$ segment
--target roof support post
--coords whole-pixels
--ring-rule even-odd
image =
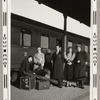
[[[64,18],[64,36],[63,47],[65,53],[67,49],[67,14],[63,14]]]

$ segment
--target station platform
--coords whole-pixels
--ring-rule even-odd
[[[90,87],[89,85],[85,85],[85,87],[86,88],[82,89],[75,87],[76,88],[72,87],[67,87],[63,86],[62,88],[59,88],[55,86],[50,86],[50,89],[43,90],[39,90],[33,89],[29,91],[27,90],[23,90],[16,87],[12,85],[11,86],[11,100],[91,100],[89,99],[90,95]],[[75,84],[74,82],[73,84]]]

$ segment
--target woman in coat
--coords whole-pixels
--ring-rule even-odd
[[[56,52],[54,52],[52,57],[53,65],[53,78],[58,80],[58,85],[61,89],[62,88],[62,84],[63,74],[63,67],[64,59],[64,55],[61,51],[61,48],[58,44],[56,47]]]
[[[73,73],[74,69],[74,63],[75,53],[72,52],[72,47],[69,47],[68,49],[68,53],[66,53],[64,54],[65,62],[65,72],[64,70],[65,74],[65,78],[67,81],[66,87],[69,86],[71,87],[71,82],[73,79],[74,73],[73,75],[74,71]]]

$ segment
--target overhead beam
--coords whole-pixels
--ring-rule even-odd
[[[81,22],[82,23],[86,24],[86,25],[90,26],[90,0],[80,0],[82,1],[78,0],[74,0],[76,1],[70,0],[35,0],[38,1],[39,4],[41,4],[41,3],[58,11],[62,13],[67,13],[68,16],[73,18]]]

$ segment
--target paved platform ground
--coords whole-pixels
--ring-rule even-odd
[[[11,85],[11,100],[89,100],[89,88],[90,90],[89,86],[85,85],[85,89],[75,88],[71,87],[67,87],[67,88],[63,86],[63,88],[59,88],[55,86],[51,86],[50,89],[43,90],[39,90],[33,89],[29,91],[27,90],[22,90],[15,87]]]

